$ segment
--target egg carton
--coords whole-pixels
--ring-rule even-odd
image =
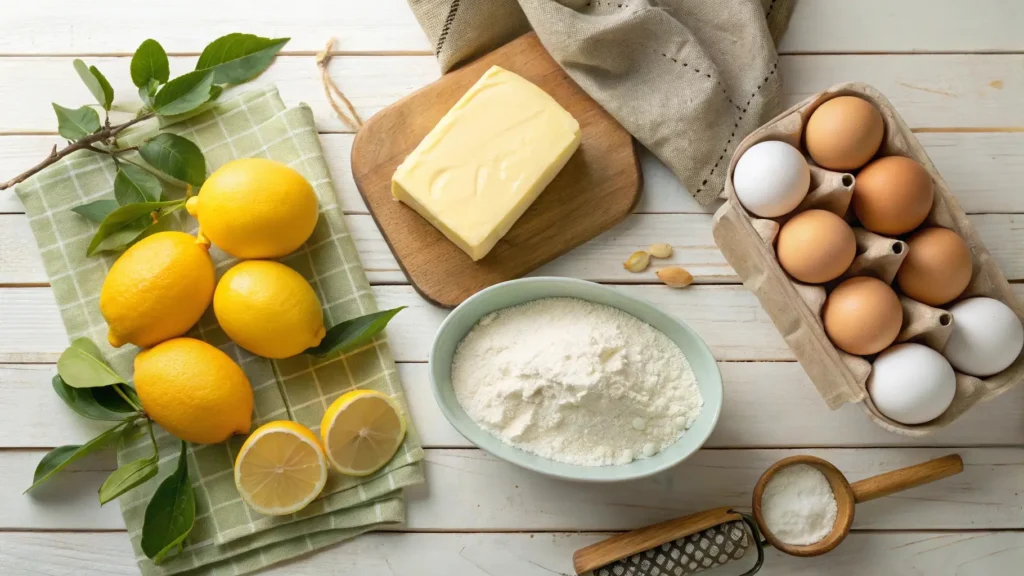
[[[1007,304],[1024,323],[1024,309],[1016,300],[1007,281],[935,167],[912,132],[887,99],[873,87],[858,82],[836,85],[790,108],[746,137],[738,146],[728,167],[728,176],[722,196],[726,203],[715,214],[713,225],[714,240],[745,285],[758,299],[829,407],[834,410],[850,402],[860,403],[876,424],[888,430],[910,436],[924,436],[951,423],[976,404],[991,399],[1024,380],[1024,353],[1006,370],[983,379],[956,372],[956,392],[950,408],[936,419],[920,425],[906,425],[887,418],[872,403],[865,385],[871,370],[870,359],[845,353],[833,346],[824,329],[821,313],[828,291],[843,279],[853,276],[873,276],[891,284],[909,249],[905,242],[854,227],[858,255],[841,278],[825,285],[809,285],[795,281],[780,268],[773,244],[782,224],[795,214],[813,208],[828,210],[856,225],[849,208],[855,183],[854,175],[830,171],[811,164],[811,192],[793,212],[777,219],[764,219],[747,212],[736,197],[731,177],[737,161],[752,145],[769,140],[781,140],[803,151],[802,136],[807,120],[819,105],[835,96],[854,95],[871,102],[881,112],[885,125],[885,138],[877,156],[901,155],[915,159],[925,167],[933,179],[935,189],[934,204],[923,226],[937,226],[955,230],[971,249],[973,263],[972,280],[959,299],[985,295]],[[953,318],[949,312],[900,296],[905,320],[896,342],[918,342],[941,352],[952,330]]]

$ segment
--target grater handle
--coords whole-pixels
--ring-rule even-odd
[[[742,519],[741,515],[731,511],[730,507],[721,507],[671,520],[615,536],[576,551],[573,556],[574,568],[577,574],[581,574],[592,571],[616,561],[721,524]]]
[[[963,471],[963,462],[959,454],[953,454],[916,465],[896,470],[855,482],[851,484],[856,502],[860,503],[872,500],[949,477]]]

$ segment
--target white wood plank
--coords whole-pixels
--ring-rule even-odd
[[[829,411],[799,364],[792,362],[721,362],[719,366],[725,386],[727,399],[715,431],[707,443],[708,447],[780,447],[919,446],[1020,445],[1020,427],[1024,421],[1024,386],[1018,386],[992,401],[976,407],[954,424],[929,437],[916,439],[890,433],[872,423],[860,406],[848,406],[836,411]],[[104,429],[104,424],[89,421],[71,412],[51,390],[50,380],[56,369],[52,364],[0,365],[0,448],[37,448],[83,443]],[[447,421],[438,408],[432,392],[427,363],[400,363],[398,367],[413,421],[426,447],[473,447]]]
[[[346,51],[418,51],[430,54],[432,48],[404,0],[376,0],[352,9],[327,0],[305,0],[297,10],[283,10],[275,0],[223,0],[216,2],[181,0],[172,4],[143,5],[129,0],[110,1],[100,20],[94,5],[45,0],[8,6],[0,25],[0,54],[131,53],[144,38],[155,37],[171,52],[200,52],[207,42],[220,35],[240,31],[292,38],[286,51],[318,51],[330,36],[339,39],[335,49]],[[896,3],[883,0],[813,0],[796,4],[789,28],[779,48],[783,52],[1011,51],[1024,49],[1018,29],[1024,14],[1015,0],[902,0]],[[161,23],[157,30],[147,25],[151,22]]]
[[[198,53],[213,39],[228,33],[245,32],[270,37],[292,37],[285,48],[287,52],[313,52],[322,50],[328,38],[336,37],[335,50],[346,51],[394,52],[413,51],[430,54],[432,48],[405,0],[374,0],[358,7],[325,0],[306,0],[291,8],[270,0],[219,0],[215,2],[189,0],[145,6],[129,0],[107,0],[100,19],[97,6],[53,0],[6,6],[4,18],[0,23],[0,54],[131,54],[144,39],[156,38],[169,53]]]
[[[741,286],[692,286],[684,290],[676,290],[654,285],[615,287],[627,293],[650,301],[668,313],[683,319],[703,337],[719,360],[792,360],[792,354],[753,295]],[[0,363],[23,363],[54,362],[67,345],[67,337],[57,311],[50,288],[0,288]],[[427,303],[410,286],[375,286],[373,290],[379,306],[383,309],[403,306],[409,306],[393,320],[387,330],[395,357],[400,361],[420,362],[427,359],[430,345],[436,331],[448,311]]]
[[[698,284],[738,283],[739,279],[718,248],[712,236],[712,216],[704,214],[634,214],[612,229],[533,272],[531,276],[572,276],[600,282],[629,283],[658,283],[654,270],[669,265],[682,266],[692,273]],[[17,215],[0,215],[0,284],[47,284],[47,277],[26,217]],[[1024,278],[1024,214],[988,214],[969,217],[992,255],[1010,281]],[[372,219],[369,215],[348,215],[346,219],[370,282],[377,284],[407,283],[407,279]],[[634,251],[647,249],[652,243],[671,243],[675,249],[671,258],[655,260],[649,269],[641,273],[631,273],[621,263]]]
[[[780,45],[780,52],[800,52],[952,52],[1017,51],[1024,48],[1019,30],[1024,17],[1024,5],[1015,0],[901,0],[897,2],[886,0],[861,0],[854,2],[839,0],[797,1],[787,32]]]
[[[1024,96],[1024,55],[805,55],[780,57],[780,66],[784,79],[782,101],[786,107],[830,86],[854,79],[870,83],[887,95],[912,128],[991,128],[1024,126],[1024,108],[1018,105]],[[93,100],[74,74],[70,57],[0,57],[0,100],[6,104],[0,111],[0,133],[54,133],[56,126],[49,102],[57,100],[65,106],[80,105]],[[439,77],[439,72],[432,56],[340,56],[330,62],[332,76],[364,118]],[[254,85],[277,84],[286,103],[292,105],[304,100],[312,106],[320,131],[347,132],[328,106],[312,56],[282,56],[256,81],[233,90],[249,89]],[[88,57],[88,63],[100,67],[117,92],[119,106],[138,106],[138,97],[128,78],[129,57]],[[196,57],[175,57],[170,59],[173,74],[193,69]]]
[[[416,531],[603,531],[626,530],[716,506],[750,507],[751,490],[762,472],[776,460],[798,453],[814,454],[836,464],[852,481],[905,466],[957,451],[965,460],[965,471],[959,476],[858,506],[854,527],[861,529],[1024,529],[1024,495],[1019,488],[1024,475],[1024,448],[879,448],[875,449],[751,450],[701,450],[684,464],[646,480],[613,484],[586,484],[554,480],[514,466],[478,450],[427,450],[426,459],[427,484],[408,489],[407,528]],[[87,530],[124,528],[117,506],[99,507],[95,491],[114,465],[112,454],[100,455],[84,464],[81,471],[67,473],[27,496],[21,493],[31,482],[32,473],[43,451],[0,450],[0,530]]]
[[[603,533],[503,533],[369,533],[347,542],[268,569],[260,574],[318,576],[365,575],[422,576],[425,570],[451,576],[543,576],[572,574],[572,552],[608,536]],[[833,553],[813,558],[796,558],[768,548],[761,576],[781,576],[827,574],[831,576],[861,576],[865,574],[927,574],[931,576],[989,576],[1010,573],[1024,562],[1024,534],[1011,532],[929,533],[877,533],[853,532]],[[139,574],[126,533],[56,533],[0,533],[0,571],[9,576],[64,576],[71,572],[79,576],[126,576]],[[709,576],[735,575],[753,561],[753,553],[745,560],[703,573]]]
[[[1024,213],[1024,195],[1018,193],[1018,183],[1024,180],[1024,133],[920,133],[918,137],[949,186],[956,194],[963,209],[969,213]],[[700,207],[665,165],[641,148],[640,157],[644,178],[643,194],[636,209],[636,213],[712,213],[717,206],[710,208]],[[320,137],[326,159],[334,177],[335,187],[344,211],[351,214],[367,214],[367,209],[352,179],[350,157],[353,134],[324,133]],[[57,136],[41,135],[37,136],[0,136],[0,179],[6,179],[32,166],[48,153],[52,145],[60,142]],[[20,213],[24,210],[13,190],[0,191],[0,213]]]

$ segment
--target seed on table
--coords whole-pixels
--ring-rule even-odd
[[[656,274],[661,281],[667,285],[674,288],[680,288],[685,287],[693,283],[693,277],[689,272],[682,268],[678,267],[669,267],[658,270]]]
[[[648,252],[650,255],[656,258],[668,258],[673,254],[673,249],[671,245],[666,243],[657,243],[649,247]]]
[[[650,254],[645,251],[637,251],[630,255],[624,264],[624,268],[629,271],[635,273],[640,272],[646,269],[650,262]]]

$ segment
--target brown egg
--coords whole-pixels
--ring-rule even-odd
[[[964,240],[953,231],[943,228],[925,228],[913,234],[908,240],[908,253],[897,273],[897,284],[906,296],[932,306],[940,306],[953,300],[965,290],[972,277],[972,263],[971,252]]]
[[[776,247],[778,259],[783,269],[798,281],[815,284],[827,282],[840,276],[851,264],[856,254],[856,243],[853,231],[843,219],[833,213],[823,210],[807,210],[795,216],[783,225],[779,232]]]
[[[816,164],[827,169],[845,171],[857,169],[867,163],[878,151],[884,136],[884,123],[881,115],[875,107],[865,100],[852,96],[840,96],[829,100],[819,106],[812,114],[807,123],[804,136],[806,149]]]
[[[839,349],[855,355],[868,355],[880,352],[892,344],[901,329],[903,316],[902,309],[898,296],[889,285],[873,277],[853,277],[839,284],[826,299],[822,313],[825,330],[831,340]]]
[[[861,170],[856,177],[852,200],[852,206],[855,214],[865,228],[876,233],[886,235],[899,235],[909,232],[924,222],[931,209],[934,198],[934,186],[930,175],[922,165],[913,159],[899,156],[889,156],[873,161]]]

